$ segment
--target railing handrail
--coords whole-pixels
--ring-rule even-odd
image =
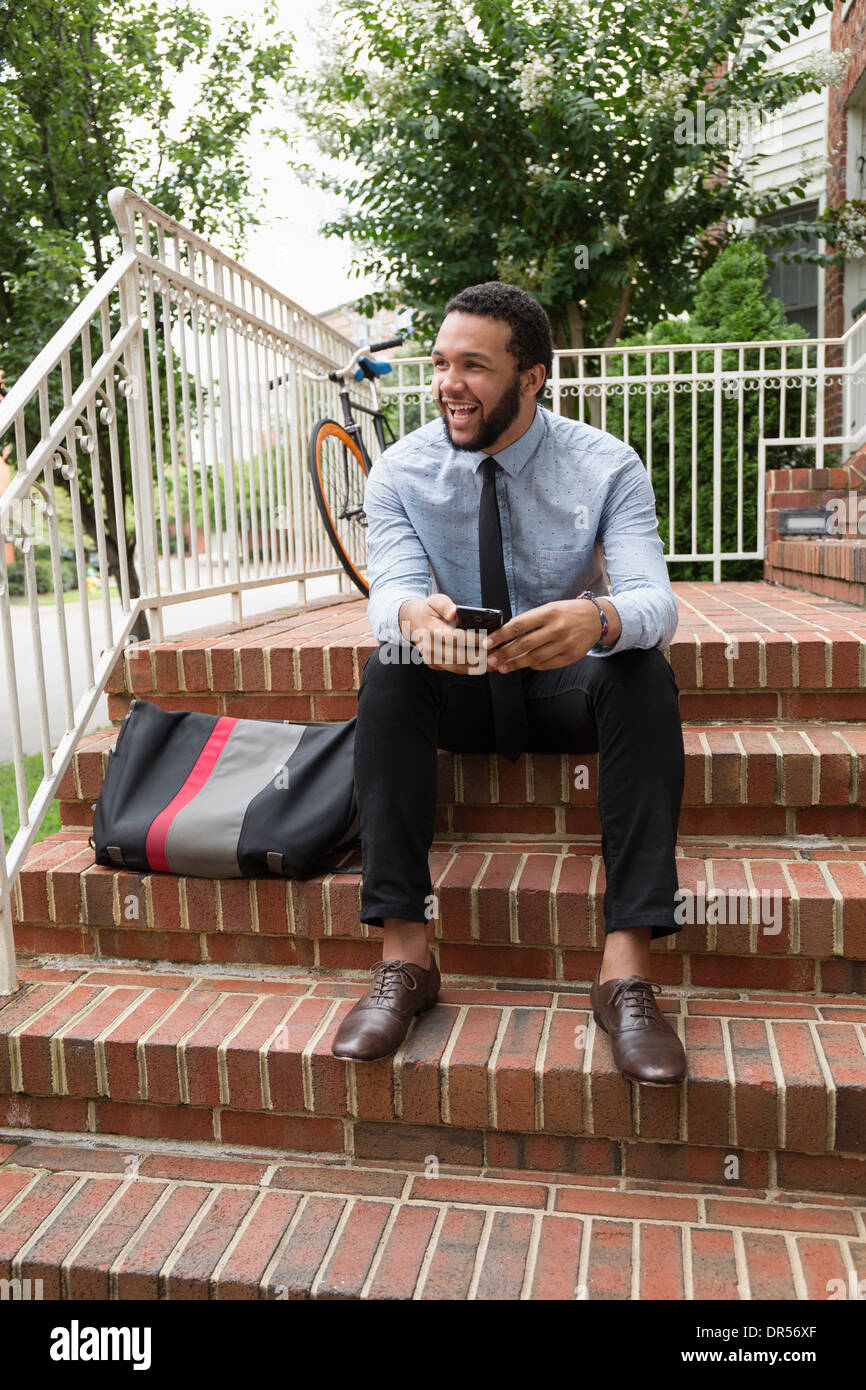
[[[827,366],[816,363],[809,365],[790,364],[783,367],[757,367],[739,366],[719,368],[719,372],[726,377],[739,376],[777,378],[781,374],[793,374],[813,376],[835,376],[850,375],[866,362],[866,351],[863,356],[852,363]],[[712,380],[718,374],[715,368],[678,373],[674,372],[667,374],[670,380],[681,381],[685,378]],[[572,384],[582,381],[590,381],[596,384],[600,381],[615,382],[624,378],[613,377],[607,373],[599,376],[560,376],[560,380]],[[431,357],[420,356],[395,359],[394,366],[431,366]],[[655,382],[664,382],[667,373],[638,373],[628,377],[630,381],[651,380]],[[692,352],[701,350],[699,345],[678,344],[679,350]],[[556,350],[555,355],[559,357],[577,356],[580,351]],[[393,391],[395,386],[387,382],[380,385],[380,390]],[[615,355],[616,349],[605,349],[605,355]]]
[[[252,309],[235,302],[211,287],[201,285],[173,266],[169,266],[144,252],[139,252],[135,258],[139,266],[165,277],[176,283],[178,287],[207,300],[235,316],[244,319],[247,323],[281,339],[286,345],[294,347],[325,365],[332,365],[333,359],[278,325],[270,324]]]
[[[137,327],[137,321],[133,321],[117,334],[112,351],[94,362],[91,374],[91,384],[80,387],[68,405],[57,417],[28,460],[27,467],[18,471],[0,498],[0,515],[7,514],[21,496],[31,489],[33,481],[41,470],[47,457],[56,452],[63,437],[67,435],[96,391],[95,383],[103,377],[112,364],[116,364],[130,341]],[[13,419],[18,415],[23,407],[19,406],[13,415]],[[0,416],[0,433],[5,426]],[[114,286],[108,285],[108,292]]]
[[[761,349],[842,346],[855,330],[866,328],[866,311],[845,333],[839,337],[823,338],[733,340],[721,342],[691,341],[679,341],[666,344],[649,344],[639,345],[619,343],[602,347],[576,347],[554,348],[553,355],[557,358],[597,357],[602,356],[701,351],[757,350]],[[427,353],[394,358],[393,366],[429,364],[432,358]],[[835,374],[842,369],[841,365],[825,368]],[[743,368],[750,373],[757,369]],[[795,366],[791,370],[801,370]]]
[[[310,318],[310,312],[279,289],[209,241],[126,186],[118,185],[111,189],[108,195],[108,203],[120,231],[124,251],[133,251],[137,256],[141,249],[135,242],[134,214],[137,210],[143,212],[173,235],[211,256],[216,252],[223,267],[235,272],[267,294],[280,300],[283,305],[306,318]],[[351,346],[351,340],[330,325],[326,325],[329,332]]]
[[[842,335],[839,341],[844,343],[857,332],[866,329],[866,310],[864,310]]]
[[[16,415],[29,403],[43,378],[56,368],[62,357],[93,317],[108,295],[120,282],[127,271],[135,265],[137,258],[134,254],[124,252],[102,275],[79,302],[62,325],[20,376],[7,391],[0,403],[0,436],[12,424]]]

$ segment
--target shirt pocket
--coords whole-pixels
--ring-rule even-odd
[[[576,547],[540,547],[537,552],[537,570],[542,601],[546,603],[577,596],[576,577],[578,566],[578,557]]]

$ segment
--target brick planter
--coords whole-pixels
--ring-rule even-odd
[[[765,483],[766,509],[765,513],[766,539],[764,577],[766,581],[860,605],[866,604],[866,450],[850,458],[846,466],[823,469],[796,469],[768,470]],[[825,507],[838,498],[846,504],[847,528],[843,535],[824,537],[788,537],[779,535],[779,514],[784,509]]]

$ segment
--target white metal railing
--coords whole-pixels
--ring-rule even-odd
[[[121,235],[122,253],[0,403],[0,448],[15,472],[0,502],[0,635],[20,826],[6,855],[0,816],[0,995],[16,987],[10,903],[13,884],[77,744],[125,647],[134,655],[144,613],[153,639],[162,637],[162,607],[204,596],[230,593],[234,617],[241,618],[244,590],[297,581],[302,600],[307,579],[334,574],[340,589],[349,587],[320,521],[306,465],[307,442],[313,422],[338,410],[337,385],[308,378],[344,364],[355,345],[199,236],[125,188],[116,188],[108,198]],[[43,777],[33,797],[27,793],[22,742],[22,695],[19,675],[35,669]],[[24,605],[12,605],[4,540],[11,540],[23,567]],[[54,750],[49,723],[49,686],[62,691],[64,730]],[[34,547],[48,546],[49,606],[39,603]],[[63,565],[74,564],[79,600],[67,610],[63,600]],[[63,560],[59,510],[71,525],[73,560]],[[87,565],[98,573],[98,596],[88,593]],[[134,532],[133,564],[127,552],[126,531]]]
[[[744,343],[697,343],[555,351],[550,386],[549,408],[562,414],[566,400],[577,417],[610,432],[637,448],[654,485],[660,529],[670,564],[711,562],[715,583],[721,579],[723,561],[762,559],[764,552],[764,476],[771,450],[780,462],[792,462],[792,450],[804,451],[803,461],[822,468],[827,450],[839,448],[844,459],[866,440],[866,318],[864,314],[841,339],[798,339]],[[395,402],[401,434],[437,415],[430,396],[431,364],[427,357],[395,359],[396,382],[382,386],[382,400]],[[838,416],[842,430],[829,430],[828,423]]]

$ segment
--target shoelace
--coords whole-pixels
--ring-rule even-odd
[[[372,969],[373,978],[370,1003],[391,1002],[397,984],[400,980],[409,990],[416,990],[418,986],[415,978],[410,972],[406,962],[397,959],[378,962]]]
[[[631,1018],[639,1020],[646,1020],[654,1016],[655,1010],[654,995],[661,993],[661,985],[639,977],[630,977],[620,981],[609,999],[609,1006],[614,1007],[623,997],[631,1012]]]

